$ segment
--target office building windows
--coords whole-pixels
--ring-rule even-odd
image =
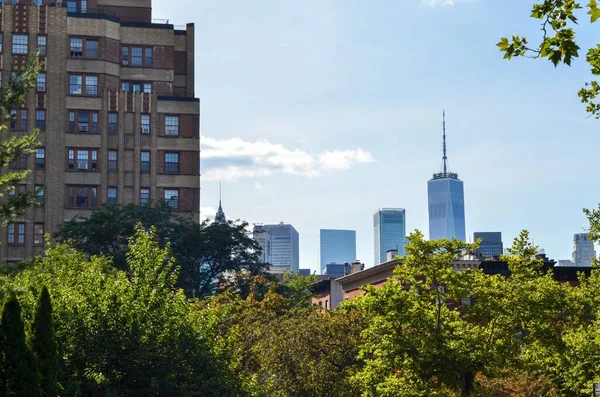
[[[174,153],[166,152],[164,155],[164,172],[169,173],[178,173],[179,171],[179,155],[178,153]]]
[[[15,54],[21,54],[25,55],[29,53],[28,48],[28,35],[16,34],[15,33],[12,37],[12,53]]]
[[[177,189],[165,189],[164,192],[164,199],[167,205],[173,209],[177,209],[178,208],[178,204],[179,192]]]
[[[179,134],[179,117],[177,116],[165,116],[165,135],[172,136],[178,136]]]

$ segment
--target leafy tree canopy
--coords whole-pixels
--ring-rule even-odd
[[[587,0],[587,4],[583,5],[575,0],[544,0],[533,4],[531,17],[540,21],[541,25],[541,36],[536,44],[531,44],[527,38],[515,35],[510,38],[504,37],[497,45],[504,54],[505,59],[517,57],[546,58],[556,66],[562,63],[570,66],[573,59],[578,57],[581,49],[576,40],[576,30],[582,16],[591,24],[596,23],[600,17],[600,8],[597,0]],[[600,115],[600,103],[596,100],[600,94],[600,83],[596,80],[591,80],[585,84],[578,94],[582,102],[587,105],[586,110],[598,119]],[[586,50],[586,60],[590,67],[591,75],[600,76],[600,42]]]
[[[57,236],[60,241],[71,240],[77,249],[89,255],[105,255],[111,258],[115,266],[120,269],[126,269],[128,263],[126,259],[130,249],[129,240],[139,222],[146,228],[155,227],[157,240],[162,247],[170,244],[170,251],[181,269],[178,285],[183,288],[189,296],[205,296],[213,293],[219,276],[226,272],[244,271],[253,274],[262,274],[267,266],[258,261],[258,246],[250,235],[247,222],[240,222],[223,225],[207,221],[202,223],[174,214],[166,204],[160,203],[155,206],[130,204],[104,206],[86,219],[77,217],[64,224]]]

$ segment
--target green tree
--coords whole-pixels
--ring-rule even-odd
[[[531,17],[541,21],[541,36],[538,43],[532,45],[527,38],[518,36],[504,37],[497,45],[504,54],[505,59],[517,57],[546,58],[556,66],[562,63],[570,65],[573,59],[579,57],[580,48],[576,40],[576,28],[580,21],[580,14],[586,13],[590,24],[596,23],[600,17],[600,10],[597,0],[588,0],[585,7],[575,0],[544,0],[533,4]],[[598,119],[600,115],[600,103],[596,100],[600,93],[600,83],[596,80],[586,82],[578,94],[582,102],[587,105],[587,111]],[[593,76],[600,76],[600,43],[587,49],[586,60]]]
[[[64,388],[64,396],[88,395],[93,396],[118,395],[221,396],[238,396],[237,380],[229,375],[227,368],[211,352],[211,342],[203,332],[203,318],[197,314],[197,303],[186,298],[182,290],[175,288],[179,270],[167,248],[157,247],[155,232],[139,226],[130,241],[126,261],[127,272],[116,269],[108,258],[84,255],[65,243],[49,247],[36,264],[0,280],[1,294],[10,288],[18,292],[27,321],[32,321],[41,286],[47,286],[52,293],[53,311],[52,318],[59,350],[59,382]]]
[[[59,395],[60,391],[60,386],[57,381],[58,373],[58,350],[52,318],[52,307],[50,295],[47,288],[44,286],[39,297],[34,318],[29,336],[29,343],[36,359],[41,380],[40,382],[42,395],[44,397],[54,397]]]
[[[207,221],[200,223],[175,215],[165,203],[160,203],[155,206],[130,204],[105,206],[86,219],[77,217],[63,225],[57,236],[61,241],[72,240],[77,249],[90,255],[108,255],[119,269],[126,269],[127,263],[126,258],[129,251],[129,239],[134,233],[136,224],[140,223],[147,228],[152,227],[156,229],[157,239],[162,247],[169,243],[171,252],[181,269],[177,285],[184,289],[189,296],[204,296],[214,293],[219,275],[225,272],[243,271],[252,274],[262,274],[267,266],[258,262],[258,245],[250,236],[247,223],[241,222],[222,225]]]
[[[4,305],[0,327],[0,355],[2,358],[2,365],[0,369],[0,392],[4,396],[26,397],[33,396],[41,396],[39,384],[39,376],[34,356],[26,343],[25,330],[23,320],[21,316],[21,307],[15,295],[11,294]]]
[[[36,56],[31,56],[29,61],[24,68],[16,70],[15,74],[9,81],[8,86],[0,88],[0,135],[8,135],[8,127],[6,123],[12,120],[17,115],[11,115],[11,111],[22,106],[28,93],[32,90],[35,85],[39,67]],[[24,213],[27,208],[35,204],[35,196],[33,192],[8,194],[14,192],[15,186],[25,180],[30,171],[4,172],[0,177],[0,218],[5,223]],[[3,138],[0,144],[0,167],[7,167],[21,156],[26,156],[34,152],[37,144],[38,131],[34,130],[30,135],[14,136]]]

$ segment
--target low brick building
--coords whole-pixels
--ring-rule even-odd
[[[152,20],[151,0],[81,0],[69,1],[33,0],[13,1],[0,4],[0,84],[6,86],[13,70],[25,63],[29,53],[39,50],[42,67],[35,92],[30,94],[22,108],[14,110],[16,120],[11,126],[11,133],[18,136],[36,128],[40,129],[40,145],[35,155],[16,160],[10,168],[33,170],[18,191],[37,191],[38,206],[27,211],[26,215],[0,230],[0,261],[4,263],[23,259],[39,253],[43,248],[44,233],[55,233],[62,224],[77,215],[86,217],[104,204],[166,201],[177,213],[199,219],[199,101],[194,92],[194,24],[177,27],[165,21]]]

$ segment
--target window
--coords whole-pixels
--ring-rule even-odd
[[[80,75],[70,75],[69,78],[70,87],[69,91],[70,95],[81,95],[85,92],[85,95],[96,96],[98,95],[98,76]]]
[[[97,59],[98,57],[98,41],[96,40],[87,40],[86,38],[85,45],[85,57],[88,58],[93,59]]]
[[[28,54],[28,35],[13,34],[12,39],[12,53],[15,54]]]
[[[3,52],[3,35],[4,34],[0,33],[0,53]]]
[[[0,70],[0,87],[2,86],[3,78],[3,72],[4,71]],[[0,36],[0,40],[1,42],[1,38]],[[1,33],[0,35],[1,37]]]
[[[39,129],[40,130],[45,130],[46,125],[46,121],[45,117],[46,113],[45,110],[36,110],[36,119],[35,128]]]
[[[73,133],[94,133],[94,134],[98,132],[98,112],[80,111],[69,111],[68,132]]]
[[[25,240],[25,223],[9,223],[8,226],[8,244],[16,244],[20,245],[24,244]]]
[[[42,206],[45,204],[45,190],[43,185],[35,185],[35,201],[37,205]]]
[[[83,93],[82,89],[83,83],[82,85],[83,77],[80,75],[71,75],[70,78],[70,91],[69,91],[71,95],[80,95]]]
[[[83,39],[81,38],[71,38],[70,41],[70,56],[73,57],[83,57]]]
[[[171,173],[178,173],[179,171],[179,154],[177,153],[170,153],[168,152],[164,154],[164,172]]]
[[[118,167],[118,154],[116,150],[109,150],[108,153],[108,171],[117,171]]]
[[[148,82],[132,81],[122,81],[121,86],[121,90],[125,92],[133,92],[131,93],[138,92],[151,93],[152,91],[152,83]]]
[[[148,114],[142,114],[141,117],[141,133],[145,134],[149,134],[150,132],[150,115]]]
[[[141,66],[143,62],[143,48],[139,47],[133,47],[130,49],[131,53],[131,65],[136,66]]]
[[[85,94],[88,95],[94,95],[94,96],[98,94],[98,77],[96,76],[86,76],[85,83]]]
[[[148,151],[141,151],[141,164],[140,168],[141,172],[150,172],[150,152]]]
[[[112,205],[116,204],[117,202],[117,188],[115,187],[108,187],[107,192],[107,204]]]
[[[27,130],[27,109],[20,109],[18,110],[12,110],[11,113],[11,128],[14,130],[20,130],[24,131]]]
[[[121,57],[121,61],[122,65],[141,66],[148,67],[152,67],[153,63],[153,51],[152,47],[139,47],[137,46],[133,47],[126,46],[122,46]]]
[[[40,56],[46,56],[47,54],[47,37],[45,36],[38,36],[37,41],[37,46],[39,53]]]
[[[35,167],[38,168],[44,168],[45,166],[45,149],[43,148],[38,148],[37,150],[36,148],[35,161]]]
[[[140,191],[140,204],[144,205],[145,204],[149,204],[150,200],[150,189],[148,188],[141,188]]]
[[[94,171],[98,170],[98,165],[97,150],[93,149],[68,149],[67,167],[69,170],[90,171]]]
[[[67,207],[70,208],[93,209],[98,207],[98,195],[97,197],[98,188],[97,186],[75,185],[68,185],[67,188],[67,196],[68,198]]]
[[[129,65],[129,48],[124,46],[125,47],[122,47],[121,61],[122,65]]]
[[[44,243],[44,224],[42,223],[35,223],[34,226],[34,245],[43,245]]]
[[[67,12],[69,12],[76,13],[74,12],[86,13],[87,11],[87,0],[71,0],[66,2],[67,8]]]
[[[117,113],[109,113],[108,116],[108,133],[111,134],[116,134],[118,131],[118,117]]]
[[[20,155],[20,156],[11,162],[10,167],[12,169],[26,169],[27,167],[27,159],[26,155]]]
[[[39,73],[37,77],[37,91],[40,92],[45,92],[46,90],[46,73]]]
[[[144,53],[144,66],[152,67],[152,48],[145,48]]]
[[[9,195],[9,197],[14,197],[16,193],[20,195],[25,193],[26,191],[26,186],[22,184],[20,184],[16,186],[16,190],[15,187],[11,187],[8,191]]]
[[[179,117],[177,116],[165,116],[165,135],[174,136],[178,136],[179,134]]]
[[[164,192],[164,199],[167,205],[172,208],[177,210],[178,206],[178,195],[179,191],[174,189],[165,189]]]

